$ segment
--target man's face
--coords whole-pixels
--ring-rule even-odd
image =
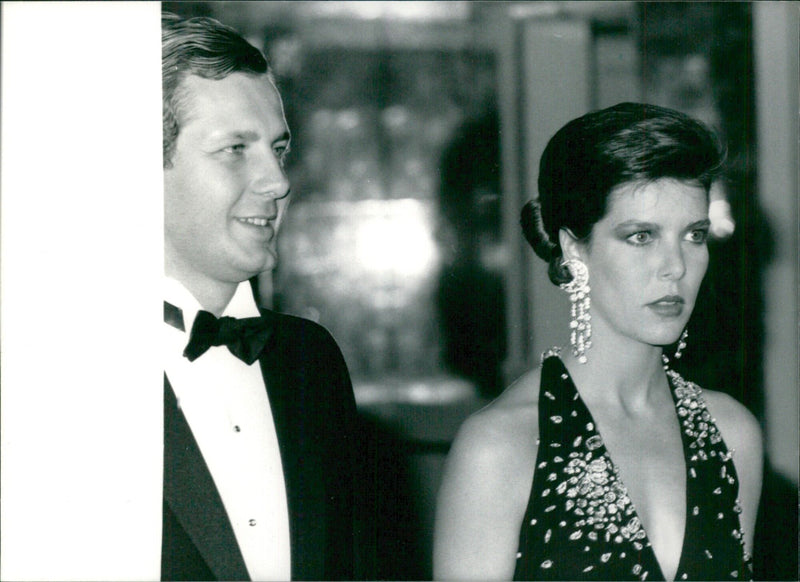
[[[194,76],[187,77],[181,85],[186,98],[171,166],[164,171],[165,225],[165,272],[185,284],[236,284],[276,265],[275,237],[288,201],[289,183],[284,170],[283,159],[288,150],[290,137],[279,93],[267,75],[254,76],[235,72],[222,80],[210,80]]]

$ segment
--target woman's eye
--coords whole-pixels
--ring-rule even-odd
[[[696,229],[691,231],[687,235],[687,239],[691,242],[699,244],[706,243],[708,236],[708,231],[704,229]]]
[[[648,243],[652,241],[652,236],[650,232],[646,231],[639,231],[628,236],[627,239],[628,242],[635,245],[643,245]]]

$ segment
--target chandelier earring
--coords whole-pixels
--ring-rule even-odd
[[[680,337],[678,341],[676,350],[673,357],[675,360],[680,359],[683,354],[683,350],[687,347],[686,341],[688,337],[688,328],[684,328]],[[664,363],[665,369],[669,364],[670,360],[666,355],[662,353],[662,362]]]
[[[563,267],[567,269],[572,277],[569,282],[561,284],[560,288],[569,294],[571,305],[570,338],[573,354],[583,365],[587,361],[586,352],[591,346],[591,321],[590,308],[591,304],[588,269],[584,263],[577,259],[569,259],[563,262]]]

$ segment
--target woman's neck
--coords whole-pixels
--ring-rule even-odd
[[[605,334],[599,333],[593,339],[593,346],[586,352],[587,362],[580,364],[570,351],[562,357],[583,398],[606,401],[609,405],[620,405],[629,410],[640,410],[647,407],[649,403],[659,401],[655,396],[665,387],[666,380],[661,359],[661,348],[615,334]]]

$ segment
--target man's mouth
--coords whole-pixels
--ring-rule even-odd
[[[237,218],[237,221],[256,226],[263,227],[267,226],[269,224],[269,220],[267,218],[257,217],[247,217],[243,218]]]
[[[242,226],[244,232],[251,238],[261,243],[274,240],[276,232],[276,225],[273,217],[265,216],[248,216],[244,217],[235,217],[235,222]]]

